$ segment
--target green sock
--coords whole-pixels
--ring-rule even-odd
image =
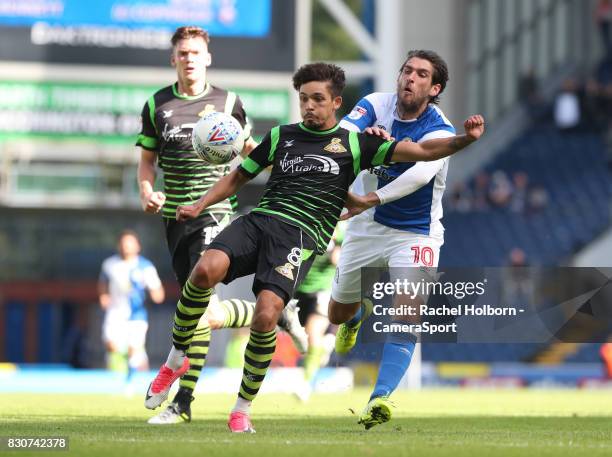
[[[180,299],[177,305],[174,317],[173,336],[173,344],[176,349],[187,351],[191,343],[195,331],[199,323],[201,317],[207,309],[210,298],[215,289],[202,289],[193,285],[189,279],[183,288]]]
[[[127,354],[116,351],[107,353],[107,368],[111,371],[122,374],[127,373],[128,368],[127,361]]]
[[[219,301],[219,305],[226,315],[224,321],[222,328],[238,328],[250,326],[254,314],[255,306],[255,302],[239,299],[232,299],[228,300]]]
[[[319,369],[321,365],[321,361],[323,357],[325,350],[324,346],[314,346],[310,345],[304,359],[304,367],[305,377],[307,381],[311,381],[314,377],[316,373]]]
[[[257,394],[262,384],[276,348],[276,334],[275,330],[268,332],[259,332],[251,329],[249,341],[245,350],[244,357],[244,364],[242,380],[239,392],[239,397],[248,401],[253,401]]]
[[[211,329],[206,319],[201,319],[194,333],[192,341],[186,354],[189,359],[190,365],[188,371],[180,378],[179,387],[189,390],[191,394],[194,389],[205,364],[211,338]]]

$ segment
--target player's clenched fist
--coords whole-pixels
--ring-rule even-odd
[[[484,127],[485,123],[484,119],[482,115],[472,115],[464,122],[464,126],[465,132],[469,139],[475,141],[481,137],[484,132]]]
[[[162,208],[166,200],[165,194],[162,192],[156,191],[158,192],[153,192],[141,198],[141,202],[143,210],[148,213],[158,213]]]
[[[196,217],[200,214],[201,210],[195,205],[186,205],[184,206],[178,206],[176,212],[176,221],[182,222]]]

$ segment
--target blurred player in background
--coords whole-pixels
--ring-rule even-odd
[[[174,319],[173,340],[166,363],[160,370],[146,394],[146,404],[153,407],[163,401],[173,383],[189,363],[186,352],[192,340],[195,325],[207,309],[214,287],[220,282],[228,283],[237,278],[255,273],[253,289],[257,302],[244,359],[243,377],[236,403],[230,414],[228,425],[232,433],[254,432],[250,419],[250,407],[264,380],[276,346],[275,326],[283,309],[307,273],[313,261],[313,254],[321,254],[326,251],[347,196],[349,186],[360,170],[395,161],[434,160],[453,154],[478,139],[482,119],[476,115],[465,122],[466,135],[429,141],[422,144],[386,141],[374,135],[363,135],[343,129],[337,124],[336,113],[342,103],[341,94],[345,84],[344,71],[337,66],[323,63],[313,63],[302,67],[294,74],[293,86],[299,92],[300,108],[303,122],[275,127],[266,135],[263,141],[238,168],[219,181],[193,205],[179,206],[176,220],[185,220],[197,217],[205,209],[234,194],[251,179],[272,164],[272,171],[259,205],[248,214],[234,221],[212,243],[197,263],[183,289]]]
[[[118,253],[106,259],[102,264],[98,287],[100,307],[105,311],[102,334],[107,351],[107,365],[110,370],[124,372],[127,358],[127,378],[128,382],[135,371],[148,369],[148,359],[145,348],[145,341],[148,328],[148,318],[145,303],[148,295],[153,303],[161,304],[165,297],[164,289],[154,265],[147,259],[139,255],[141,248],[139,239],[135,232],[127,230],[121,233],[118,239],[117,249]]]
[[[351,197],[347,203],[348,216],[353,216],[348,225],[329,307],[329,316],[332,323],[341,324],[336,335],[336,351],[344,355],[354,346],[360,326],[371,310],[367,307],[360,308],[361,294],[360,271],[361,267],[438,267],[440,248],[443,244],[442,203],[449,158],[434,161],[415,163],[397,163],[362,172],[355,182],[352,192],[361,196]],[[396,93],[373,93],[363,98],[340,123],[344,128],[356,131],[374,130],[378,134],[389,135],[399,141],[422,143],[429,140],[452,137],[456,130],[436,105],[448,82],[448,68],[443,59],[433,51],[418,50],[409,52],[399,72]],[[377,382],[368,404],[358,420],[368,429],[391,418],[391,406],[388,399],[408,369],[417,339],[415,334],[402,333],[389,335],[384,346]],[[404,296],[403,304],[419,305],[425,297],[415,297],[415,303],[407,303]],[[484,122],[476,133],[479,137],[484,130]]]
[[[296,389],[296,396],[304,402],[308,401],[314,388],[315,377],[319,369],[326,365],[333,350],[334,333],[328,332],[330,324],[327,314],[327,308],[330,298],[331,286],[338,262],[340,253],[340,248],[344,234],[345,222],[339,222],[325,254],[317,255],[309,272],[295,294],[299,311],[300,322],[304,325],[308,338],[308,350],[303,361],[305,382]]]
[[[208,165],[194,154],[191,139],[191,132],[198,119],[206,113],[214,111],[224,112],[236,118],[243,128],[246,140],[242,155],[246,155],[258,144],[250,137],[250,129],[242,103],[236,94],[211,85],[206,81],[207,68],[211,63],[211,55],[208,50],[209,34],[199,27],[188,26],[177,29],[171,39],[172,45],[171,63],[177,73],[177,82],[156,92],[145,104],[142,113],[142,129],[136,144],[142,148],[138,169],[138,180],[143,211],[150,213],[162,213],[173,269],[182,288],[202,253],[222,229],[228,224],[236,203],[236,196],[231,196],[210,207],[193,220],[177,222],[175,217],[177,207],[197,200],[220,179],[230,173],[230,165]],[[148,421],[155,424],[171,424],[191,420],[190,402],[194,400],[192,394],[205,362],[213,329],[246,326],[250,325],[255,306],[253,302],[236,299],[218,302],[214,295],[210,309],[197,326],[189,355],[190,364],[181,379],[179,391],[164,412]],[[293,339],[303,346],[306,335],[298,324],[296,313],[290,307],[279,324],[291,332]],[[157,163],[163,171],[164,192],[154,190]]]

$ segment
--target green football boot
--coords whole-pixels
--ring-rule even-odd
[[[393,405],[387,397],[376,397],[367,404],[359,419],[358,424],[364,425],[365,429],[368,430],[376,425],[385,423],[391,419],[392,415],[391,409]]]
[[[337,354],[343,355],[349,353],[356,343],[357,336],[362,323],[371,315],[373,307],[371,300],[364,298],[362,308],[362,316],[359,322],[354,326],[350,326],[346,323],[341,324],[338,328],[335,341],[335,350]]]

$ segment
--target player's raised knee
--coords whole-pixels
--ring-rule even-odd
[[[211,288],[215,286],[225,278],[230,264],[229,258],[226,253],[218,250],[210,250],[205,252],[193,269],[191,276],[192,282],[198,286],[204,288]]]

